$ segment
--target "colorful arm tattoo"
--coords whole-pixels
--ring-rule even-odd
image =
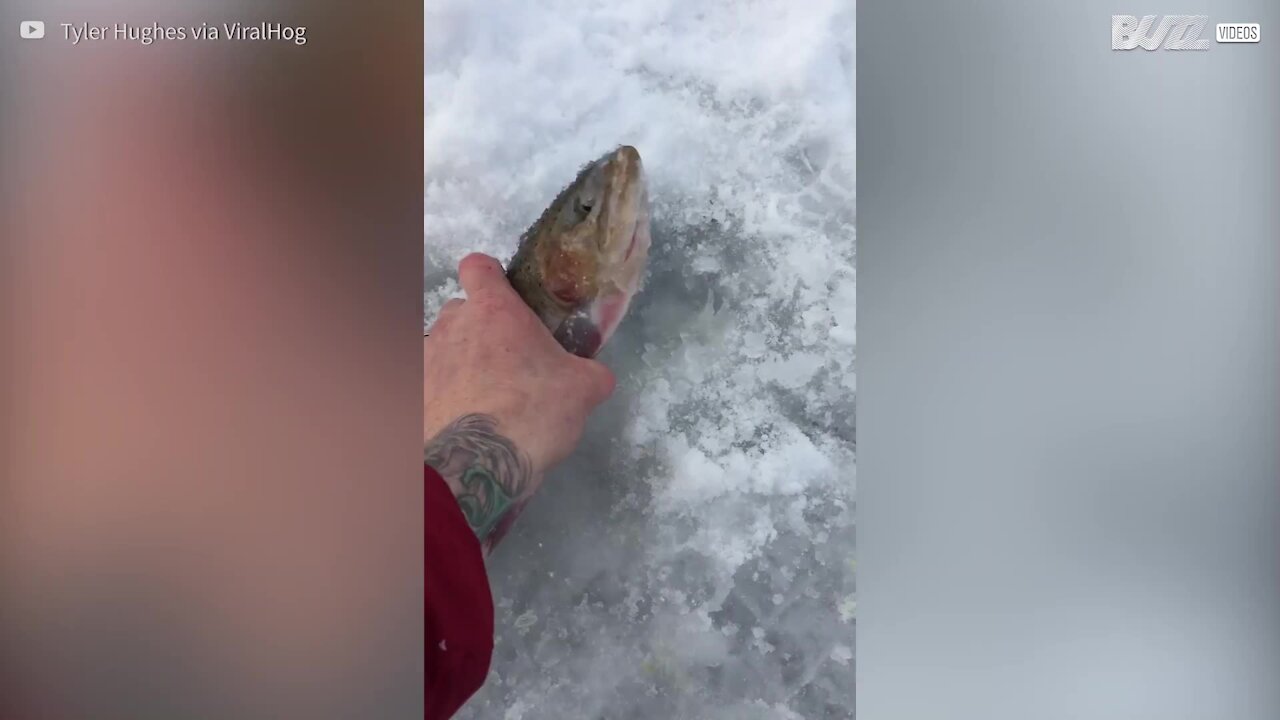
[[[468,523],[477,536],[486,555],[504,537],[527,502],[535,486],[531,462],[511,441],[497,432],[497,421],[489,415],[470,414],[461,417],[442,430],[425,447],[425,462],[439,472],[451,487]]]

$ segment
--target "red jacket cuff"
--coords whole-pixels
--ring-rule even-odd
[[[465,519],[450,488],[433,468],[425,465],[425,719],[432,720],[450,718],[483,683],[487,675],[493,650],[494,610],[480,545]]]

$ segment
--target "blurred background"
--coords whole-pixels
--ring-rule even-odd
[[[858,711],[865,718],[1077,718],[1266,720],[1280,715],[1280,316],[1280,46],[1275,35],[1280,4],[1256,0],[1180,4],[1001,0],[949,4],[909,1],[859,4],[859,574]],[[1111,50],[1112,14],[1206,13],[1207,51]],[[1216,23],[1260,22],[1261,43],[1234,45],[1212,42]]]
[[[0,148],[0,364],[0,650],[5,718],[387,718],[421,716],[421,351],[417,334],[421,321],[421,7],[409,3],[243,2],[17,2],[0,7]],[[307,27],[307,43],[198,41],[67,43],[59,23],[188,25],[265,22]],[[18,39],[18,22],[45,20],[46,39]]]

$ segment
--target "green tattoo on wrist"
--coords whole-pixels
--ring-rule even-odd
[[[457,499],[468,522],[479,537],[485,538],[513,503],[513,499],[489,469],[474,466],[466,469],[460,480],[464,492],[458,495]]]
[[[425,447],[425,462],[437,470],[450,484],[466,520],[481,542],[486,553],[504,536],[524,506],[533,487],[533,473],[530,461],[511,441],[497,432],[497,421],[488,414],[468,414],[457,419],[433,438]]]

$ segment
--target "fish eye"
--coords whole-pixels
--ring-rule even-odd
[[[589,198],[583,198],[581,196],[575,199],[575,209],[580,220],[585,220],[589,215],[593,208],[593,201]]]

